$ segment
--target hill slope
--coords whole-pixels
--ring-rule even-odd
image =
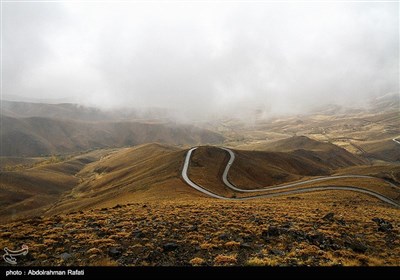
[[[221,143],[224,138],[219,134],[192,126],[186,125],[178,125],[170,123],[130,122],[77,122],[77,121],[42,118],[37,117],[20,119],[2,116],[2,126],[0,136],[0,140],[2,144],[0,156],[33,156],[53,154],[63,154],[97,148],[129,146],[152,142],[156,142],[179,145],[194,145],[210,143],[211,144]]]
[[[0,173],[2,181],[0,190],[1,206],[0,216],[3,220],[41,214],[50,215],[106,207],[135,202],[177,200],[191,201],[201,199],[204,195],[185,184],[181,178],[181,172],[186,150],[175,147],[158,144],[145,144],[135,147],[95,151],[77,156],[71,156],[66,160],[53,163],[40,162],[32,167],[19,167],[14,171],[4,171]],[[313,151],[299,150],[287,152],[272,152],[235,150],[236,159],[229,173],[229,179],[240,188],[259,188],[296,180],[309,176],[328,175],[348,167],[362,167],[363,161],[356,156],[336,152],[334,161],[322,160],[331,156],[332,150],[317,150]],[[236,195],[221,182],[222,174],[228,160],[228,155],[224,150],[209,146],[201,146],[192,155],[189,171],[190,178],[211,191],[230,198]],[[386,173],[382,173],[385,177],[392,172],[388,169]]]
[[[346,167],[362,165],[368,163],[363,159],[350,153],[343,149],[331,144],[319,142],[305,137],[295,137],[276,142],[270,149],[279,147],[280,152],[235,150],[235,161],[230,170],[229,177],[235,184],[245,189],[258,188],[265,187],[270,185],[279,184],[300,179],[305,176],[319,176],[332,174],[337,169]],[[228,155],[225,151],[211,147],[200,147],[193,154],[191,166],[189,172],[192,179],[201,185],[210,185],[218,188],[218,193],[225,195],[232,195],[232,192],[224,187],[220,179],[228,160]],[[301,149],[295,148],[306,148],[309,150]]]
[[[43,162],[32,168],[25,168],[21,167],[13,171],[4,171],[0,172],[1,183],[0,186],[0,216],[3,220],[20,218],[26,216],[36,215],[42,213],[47,206],[57,201],[62,194],[79,184],[79,178],[75,176],[86,164],[97,161],[106,154],[110,153],[110,151],[104,150],[98,150],[71,158],[64,161],[47,163]]]
[[[256,200],[249,202],[236,201],[230,202],[208,199],[200,201],[178,201],[135,203],[125,205],[48,217],[40,217],[25,221],[7,224],[0,224],[0,247],[20,248],[22,240],[29,248],[29,255],[18,257],[18,265],[44,266],[72,265],[165,266],[171,265],[186,266],[192,265],[219,266],[245,265],[250,266],[309,266],[400,265],[400,247],[398,242],[400,217],[399,210],[387,207],[381,202],[369,197],[350,192],[332,192],[324,192]]]
[[[123,108],[111,110],[103,110],[98,108],[85,106],[71,103],[60,103],[56,104],[12,101],[2,100],[1,114],[11,117],[20,118],[39,117],[55,119],[64,119],[80,121],[114,121],[125,120],[129,121],[141,119],[162,119],[168,117],[173,113],[169,110],[164,108]]]
[[[202,195],[189,187],[180,179],[180,173],[185,151],[178,148],[157,144],[146,144],[135,147],[112,150],[99,150],[72,157],[64,161],[53,163],[42,163],[31,168],[19,168],[14,171],[0,171],[1,180],[0,191],[0,217],[3,221],[35,215],[51,215],[61,213],[127,203],[134,201],[153,201],[171,200],[201,197]]]

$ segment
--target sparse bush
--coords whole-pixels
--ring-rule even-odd
[[[199,257],[197,257],[192,259],[188,262],[193,266],[199,266],[204,264],[205,262],[205,260]]]
[[[96,266],[118,266],[118,262],[115,261],[107,257],[105,258],[97,259],[93,259],[91,263],[91,265]]]
[[[227,242],[225,243],[225,247],[232,248],[236,248],[240,247],[240,242],[232,241]]]
[[[265,262],[264,260],[257,257],[254,257],[247,260],[246,265],[251,266],[265,266]]]
[[[210,250],[217,247],[216,245],[209,243],[204,243],[200,245],[200,248],[204,250]]]
[[[90,254],[100,254],[102,251],[100,249],[96,248],[92,248],[90,249],[85,253]]]
[[[233,265],[237,263],[237,256],[236,254],[234,255],[217,255],[214,260],[215,265]]]

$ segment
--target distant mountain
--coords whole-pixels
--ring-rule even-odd
[[[291,154],[302,157],[313,158],[317,162],[323,162],[325,166],[329,166],[332,168],[344,167],[350,165],[364,164],[368,162],[361,157],[353,154],[344,149],[333,144],[317,141],[304,136],[295,136],[292,137],[272,142],[263,144],[256,147],[258,150],[276,152],[291,152]]]
[[[379,113],[394,110],[398,112],[400,111],[400,93],[391,92],[371,99],[369,101],[369,106],[371,111],[375,113]]]
[[[305,136],[294,136],[289,138],[288,138],[268,143],[264,145],[262,150],[274,151],[278,152],[287,151],[292,151],[300,149],[315,151],[328,151],[334,149],[342,149],[335,145],[328,143],[322,142],[309,138]]]
[[[164,119],[172,114],[170,111],[164,108],[123,108],[116,110],[104,110],[93,107],[89,107],[71,103],[61,103],[57,104],[41,103],[25,102],[2,100],[1,113],[3,115],[16,118],[41,117],[45,118],[74,120],[85,121],[113,121],[147,119]]]
[[[373,97],[369,97],[359,103],[354,104],[350,103],[345,105],[333,104],[327,104],[315,107],[310,112],[311,114],[334,115],[353,115],[361,113],[369,113],[378,114],[396,111],[400,111],[400,93],[391,92],[381,95]]]
[[[25,118],[15,118],[6,116],[2,116],[2,126],[0,132],[1,149],[0,156],[36,156],[54,154],[63,154],[91,149],[109,147],[119,147],[135,145],[152,142],[156,142],[168,144],[179,145],[219,144],[225,139],[219,134],[203,129],[188,125],[179,125],[171,123],[137,122],[87,122],[39,117]]]
[[[2,100],[1,114],[4,115],[16,118],[37,117],[51,118],[66,119],[81,120],[86,121],[94,121],[110,119],[110,116],[98,109],[94,108],[80,106],[76,104],[65,103],[63,104],[52,104],[38,103],[22,102],[8,101]]]

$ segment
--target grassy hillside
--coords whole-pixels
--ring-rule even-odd
[[[181,171],[186,151],[176,147],[157,144],[145,144],[133,147],[110,150],[101,150],[76,156],[70,156],[58,161],[53,158],[49,158],[26,167],[21,166],[1,172],[2,184],[1,188],[2,208],[0,215],[4,220],[19,218],[29,215],[43,214],[48,215],[112,206],[134,202],[175,200],[185,198],[192,201],[205,196],[186,185],[181,178]],[[229,179],[240,188],[248,189],[265,187],[301,179],[301,178],[339,173],[346,174],[346,168],[357,168],[359,174],[368,169],[359,157],[353,156],[344,150],[329,144],[319,144],[306,140],[314,146],[314,151],[299,150],[284,152],[271,152],[235,150],[236,159],[229,173]],[[219,148],[208,146],[201,146],[192,154],[188,176],[196,183],[214,192],[227,197],[242,196],[233,192],[222,183],[222,174],[228,160],[228,154]],[[353,179],[313,184],[318,185],[336,184],[341,185],[356,185],[385,193],[387,186],[381,189],[379,180],[373,182],[367,179]],[[391,178],[394,169],[377,168],[374,175],[397,183],[398,178]],[[334,154],[334,160],[324,160]],[[387,194],[396,196],[397,192]]]
[[[257,188],[296,180],[306,176],[317,176],[328,175],[338,168],[361,165],[367,163],[367,161],[358,156],[352,154],[343,149],[332,144],[312,140],[306,137],[295,137],[279,141],[263,146],[265,150],[274,150],[274,152],[270,151],[256,151],[234,150],[236,157],[229,174],[229,178],[239,186],[245,189]],[[190,171],[190,175],[193,180],[201,185],[205,185],[218,186],[218,191],[226,193],[228,195],[232,195],[231,191],[226,189],[222,184],[220,179],[228,160],[228,154],[220,149],[209,147],[201,147],[194,151]]]
[[[400,219],[399,211],[373,198],[352,192],[332,191],[242,202],[228,202],[209,199],[147,202],[132,203],[123,205],[50,217],[39,217],[26,221],[0,225],[0,247],[20,248],[22,243],[29,246],[29,254],[18,258],[18,265],[98,265],[147,266],[173,265],[186,266],[230,266],[234,265],[255,266],[316,266],[377,266],[400,265],[399,223]]]
[[[58,162],[51,160],[44,160],[40,162],[32,167],[19,167],[11,171],[0,171],[1,180],[0,191],[0,218],[4,220],[21,218],[27,216],[31,216],[41,214],[50,205],[54,203],[60,198],[62,194],[76,186],[80,182],[79,178],[75,176],[86,164],[97,161],[104,155],[111,152],[107,150],[99,150],[73,157],[63,161]]]
[[[393,162],[400,162],[400,144],[396,143],[391,139],[385,139],[383,140],[372,141],[364,142],[357,142],[356,146],[357,145],[361,151],[361,154],[363,154],[367,157],[375,159]]]
[[[157,144],[145,144],[135,147],[118,149],[114,150],[99,150],[77,156],[73,156],[59,162],[54,162],[50,160],[40,162],[32,167],[19,167],[12,171],[1,171],[0,199],[1,203],[0,217],[3,221],[41,214],[51,215],[60,213],[126,203],[134,201],[158,201],[185,198],[195,199],[203,195],[187,186],[180,178],[180,173],[186,151],[174,147]]]
[[[32,118],[19,119],[3,116],[0,140],[2,144],[1,149],[1,156],[33,156],[55,154],[63,154],[97,148],[114,147],[119,147],[143,144],[151,142],[155,142],[178,145],[194,145],[210,143],[211,144],[221,143],[224,138],[219,134],[192,126],[167,123],[135,122],[80,122],[36,117]]]
[[[47,214],[57,213],[66,211],[88,209],[95,207],[102,207],[108,205],[122,204],[134,201],[158,201],[174,199],[179,199],[186,196],[193,197],[199,196],[200,194],[186,185],[180,178],[180,173],[184,158],[185,151],[176,148],[154,144],[146,144],[138,147],[122,149],[117,152],[106,157],[99,161],[85,166],[77,175],[83,181],[69,192],[64,194],[61,200],[48,211]]]

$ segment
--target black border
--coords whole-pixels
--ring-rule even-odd
[[[292,276],[300,278],[304,276],[311,276],[320,279],[332,275],[350,277],[372,277],[370,276],[384,277],[384,275],[392,276],[399,275],[400,271],[400,266],[388,267],[246,267],[159,267],[105,267],[83,266],[54,266],[38,267],[16,266],[0,266],[0,278],[8,279],[23,278],[33,278],[26,275],[30,269],[35,270],[84,270],[84,276],[68,276],[76,279],[80,279],[92,277],[127,277],[132,278],[143,274],[145,277],[156,276],[182,278],[188,279],[188,277],[201,276],[207,275],[221,277],[225,279],[230,275],[237,277],[246,278],[258,275],[263,278]],[[8,270],[21,271],[24,277],[18,276],[11,276],[5,277]],[[60,276],[51,276],[58,278]],[[38,278],[44,277],[40,275]]]

